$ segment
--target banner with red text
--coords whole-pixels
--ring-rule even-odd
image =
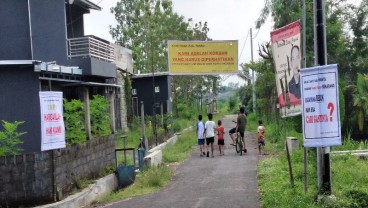
[[[168,41],[168,60],[169,70],[170,74],[185,75],[210,74],[234,74],[238,72],[238,41],[235,40],[231,41]]]
[[[63,96],[62,92],[45,91],[43,92],[39,92],[41,112],[41,151],[51,150],[54,149],[65,148],[65,130],[63,118]]]
[[[300,32],[300,21],[297,21],[271,32],[272,53],[275,66],[277,92],[278,96],[278,102],[281,114],[282,117],[286,117],[293,116],[301,114],[301,99],[300,80],[300,76],[299,72],[301,67],[301,57],[302,57],[300,45],[300,41],[301,37]]]
[[[341,145],[341,132],[339,108],[338,72],[337,65],[327,65],[323,66],[313,67],[301,70],[302,105],[303,113],[302,112],[303,124],[303,131],[304,147],[324,147]]]

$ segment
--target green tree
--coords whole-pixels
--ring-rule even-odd
[[[345,72],[348,74],[347,79],[354,83],[357,78],[357,73],[368,73],[368,0],[362,0],[358,7],[350,6],[351,9],[350,18],[348,19],[350,28],[353,34],[348,44],[345,56],[349,58],[346,64],[347,64],[351,67]]]
[[[364,17],[366,17],[366,10],[360,9],[360,14],[352,5],[340,0],[326,0],[326,21],[327,59],[328,63],[337,63],[339,68],[339,76],[346,78],[342,80],[349,80],[353,81],[354,71],[352,74],[351,60],[357,60],[357,57],[352,57],[354,53],[350,51],[354,48],[353,43],[354,43],[353,39],[348,35],[352,34],[343,30],[349,24],[353,26],[352,22],[356,22],[356,27],[357,34],[361,34],[363,39],[367,37],[364,34]],[[279,28],[297,20],[302,18],[302,1],[298,0],[265,0],[265,5],[261,12],[259,17],[256,22],[256,28],[260,28],[268,17],[271,16],[274,23],[274,28]],[[307,67],[314,66],[314,55],[313,8],[313,0],[306,0],[306,47],[306,52],[305,57],[307,61]],[[272,57],[272,51],[270,51],[269,43],[266,43],[260,46],[259,53],[265,60],[270,60],[273,64]],[[257,93],[257,99],[262,100],[266,96],[270,96],[265,94]],[[259,90],[264,91],[264,84],[261,79],[256,82],[261,83]],[[367,0],[363,0],[360,6],[362,9],[366,4]],[[258,73],[261,78],[265,72],[261,71]],[[340,98],[340,101],[346,100],[349,103],[349,99]],[[345,107],[344,103],[340,103],[340,107]],[[340,109],[340,112],[345,112],[345,109]],[[347,83],[341,86],[348,85],[352,83]],[[359,35],[354,35],[354,37],[359,37]],[[341,92],[340,96],[345,96]],[[268,66],[273,68],[272,64]],[[350,117],[345,120],[352,119]],[[363,52],[365,47],[364,46],[362,50]],[[355,63],[360,61],[354,61]]]
[[[144,0],[120,0],[115,7],[110,10],[115,16],[118,23],[116,27],[110,27],[110,32],[117,43],[133,51],[134,69],[136,70],[140,70],[145,73],[153,71],[167,71],[167,61],[166,40],[190,40],[193,35],[193,31],[189,27],[189,22],[184,21],[184,17],[173,12],[172,3],[170,0],[154,0],[150,1]]]
[[[187,20],[182,16],[174,12],[171,0],[120,0],[111,10],[119,24],[115,27],[111,27],[110,32],[117,43],[132,50],[134,63],[134,70],[139,70],[144,73],[160,72],[167,71],[167,57],[166,40],[181,40],[185,41],[194,40],[210,40],[207,34],[209,30],[207,22],[200,22],[196,23],[190,18]],[[211,91],[217,94],[217,82],[220,77],[214,76],[192,76],[188,77],[176,76],[172,80],[172,86],[174,105],[174,109],[177,115],[179,113],[177,108],[179,103],[184,103],[188,104],[193,103],[199,97],[203,96],[205,92]]]

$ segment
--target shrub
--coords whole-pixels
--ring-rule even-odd
[[[71,100],[70,102],[65,99],[64,100],[64,116],[65,130],[68,145],[69,144],[75,144],[82,143],[86,141],[85,125],[84,112],[84,107],[83,103],[79,100]]]
[[[16,155],[20,153],[23,149],[19,146],[24,142],[20,140],[20,137],[25,134],[27,133],[25,132],[18,132],[17,130],[18,126],[24,123],[22,120],[22,122],[16,121],[12,123],[2,120],[3,131],[0,131],[0,156],[11,155]]]
[[[237,104],[237,98],[236,96],[232,96],[229,98],[228,105],[228,110],[231,112],[236,112]]]
[[[110,118],[108,110],[109,110],[109,104],[106,98],[100,95],[94,95],[92,100],[90,102],[90,106],[91,126],[91,132],[93,135],[100,136],[106,136],[110,134],[111,133],[110,124]]]
[[[174,121],[173,126],[173,131],[175,132],[179,132],[181,130],[181,126],[179,122]]]

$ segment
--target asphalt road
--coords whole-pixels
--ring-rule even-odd
[[[215,158],[199,157],[199,150],[194,152],[190,159],[184,162],[175,170],[173,180],[168,186],[153,194],[145,195],[132,198],[104,205],[104,207],[129,208],[215,208],[219,207],[244,208],[256,208],[260,206],[258,200],[257,173],[258,151],[255,140],[250,132],[245,132],[248,152],[242,156],[235,152],[235,147],[230,145],[230,139],[227,133],[225,137],[225,156],[219,156],[219,151],[217,145],[215,145]],[[236,118],[236,114],[222,119],[226,132],[236,125],[231,120]]]

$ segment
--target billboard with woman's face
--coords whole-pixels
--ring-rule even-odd
[[[301,57],[302,57],[300,45],[301,40],[300,29],[300,21],[297,21],[271,32],[271,38],[273,58],[275,66],[276,80],[277,89],[278,97],[278,102],[282,117],[286,117],[293,116],[301,114],[301,99],[300,76]]]

